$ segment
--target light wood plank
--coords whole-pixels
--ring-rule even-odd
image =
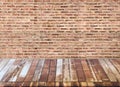
[[[120,74],[119,73],[113,65],[109,60],[110,59],[104,59],[105,61],[108,65],[111,70],[116,78],[117,78],[117,79],[120,83]]]
[[[63,70],[62,72],[63,68],[63,59],[57,59],[57,63],[56,72],[56,80],[57,82],[61,82],[63,77],[62,74]]]
[[[18,67],[19,64],[21,60],[14,60],[16,61],[12,64],[14,65],[11,65],[11,66],[8,70],[6,74],[4,76],[2,80],[3,81],[7,82],[8,81],[9,81],[12,76],[14,72]]]
[[[107,64],[106,63],[103,59],[99,59],[99,61],[102,67],[106,73],[111,82],[116,82],[117,81],[115,77],[114,76],[114,75]]]
[[[120,75],[120,64],[114,59],[110,59],[110,60],[112,63],[116,68],[119,72]]]
[[[39,59],[39,61],[34,74],[32,82],[33,81],[39,81],[42,71],[44,65],[45,59]]]
[[[20,77],[25,77],[26,76],[31,65],[31,61],[32,63],[31,59],[30,61],[26,61],[26,62],[19,76]]]
[[[17,81],[24,81],[25,78],[30,68],[32,61],[32,59],[27,59],[29,60],[25,60],[25,62],[24,66],[23,66],[21,71],[17,79]]]
[[[69,81],[70,81],[70,75],[69,71],[70,73],[69,64],[69,60],[67,59],[63,59],[63,76],[64,74],[63,79],[64,82]]]
[[[109,81],[109,79],[106,74],[102,67],[97,59],[92,60],[94,61],[95,67],[97,71],[98,76],[99,75],[103,82],[105,81]]]
[[[8,63],[9,59],[3,59],[0,64],[0,72],[4,67],[4,66]]]
[[[18,64],[16,69],[14,71],[9,81],[12,82],[16,82],[19,75],[25,63],[25,59],[24,61],[23,59],[19,61],[21,62],[16,64]],[[15,61],[15,63],[16,63],[16,62]]]
[[[6,66],[0,71],[0,82],[8,70],[15,61],[15,59],[10,59]]]

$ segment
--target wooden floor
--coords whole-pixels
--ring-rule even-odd
[[[54,87],[63,87],[61,86],[68,87],[72,86],[75,87],[102,87],[106,86],[111,87],[120,87],[120,59],[0,59],[0,87],[4,87],[13,86],[17,87],[26,86],[30,86],[32,87],[37,86],[42,87],[44,86],[49,87],[47,86]]]

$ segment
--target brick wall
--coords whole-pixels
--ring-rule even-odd
[[[0,0],[0,58],[120,58],[120,0]]]

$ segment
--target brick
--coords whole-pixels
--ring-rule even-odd
[[[120,13],[120,4],[119,0],[0,0],[0,54],[0,58],[33,58],[31,57],[38,58],[119,58],[120,49],[119,44],[120,46]]]

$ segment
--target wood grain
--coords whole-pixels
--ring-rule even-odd
[[[10,86],[15,87],[28,87],[26,86],[33,87],[45,87],[43,86],[49,87],[47,86],[54,87],[107,87],[120,87],[120,60],[118,59],[0,59],[0,87],[6,87]]]
[[[117,80],[110,68],[106,63],[104,60],[105,59],[99,59],[100,62],[102,67],[106,73],[111,82],[116,82]]]

